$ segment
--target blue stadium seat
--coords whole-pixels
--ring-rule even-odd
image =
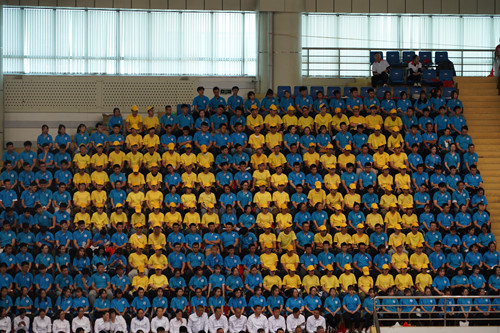
[[[393,92],[393,98],[396,99],[400,99],[401,95],[402,92],[406,92],[408,95],[408,88],[406,87],[394,87]]]
[[[388,63],[392,66],[396,66],[401,64],[400,57],[400,52],[398,51],[388,51],[386,55],[386,59]]]
[[[337,86],[330,86],[328,87],[327,88],[327,93],[326,97],[328,98],[332,98],[334,95],[334,91],[339,90],[337,91],[341,92],[341,88]]]
[[[313,99],[316,99],[317,92],[319,91],[323,93],[324,95],[324,87],[322,86],[311,86],[310,91],[310,93]]]
[[[181,106],[184,104],[177,104],[177,114],[181,114],[182,113]],[[188,106],[188,113],[191,114],[191,103],[186,103]]]
[[[454,81],[453,78],[453,71],[451,70],[440,70],[439,74],[439,78],[441,82],[446,81]]]
[[[293,97],[296,97],[300,95],[300,94],[299,90],[301,86],[294,86]]]
[[[423,72],[422,78],[423,83],[432,84],[432,83],[436,83],[437,78],[437,74],[436,70],[432,69],[425,69]]]
[[[404,83],[405,82],[404,73],[404,69],[400,68],[392,68],[390,71],[390,79],[391,83],[400,84]]]
[[[419,95],[420,93],[423,89],[422,87],[410,87],[410,96],[408,97],[412,97],[414,95]]]
[[[390,91],[391,91],[391,88],[389,87],[379,87],[381,88],[377,88],[376,95],[378,99],[382,99],[384,96],[385,92]]]
[[[412,61],[412,59],[415,54],[415,52],[413,51],[403,51],[402,62],[403,64],[407,64]]]
[[[354,87],[350,86],[345,86],[343,92],[344,92],[342,97],[350,97],[350,89]]]
[[[375,53],[380,53],[382,59],[384,58],[383,53],[382,51],[370,51],[370,64],[371,64],[375,61],[374,57]]]
[[[448,60],[448,52],[446,51],[437,51],[439,52],[435,52],[435,63],[438,64],[441,62],[444,62]]]
[[[368,89],[373,88],[371,87],[361,87],[360,90],[360,97],[362,98],[366,98],[368,95]]]
[[[419,53],[420,61],[424,66],[433,64],[432,59],[432,52],[428,51],[420,51]]]
[[[457,91],[457,89],[453,87],[444,87],[443,90],[443,96],[445,99],[449,99],[451,98],[451,94],[453,91]]]
[[[277,95],[278,99],[280,99],[284,97],[284,92],[287,91],[291,92],[291,87],[289,86],[278,86],[277,89]]]

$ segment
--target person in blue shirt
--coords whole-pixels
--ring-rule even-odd
[[[149,312],[151,308],[151,304],[149,299],[145,296],[145,292],[143,288],[140,287],[137,291],[137,295],[133,300],[131,304],[131,308],[134,314],[135,313],[136,313],[140,310],[144,311],[145,313]],[[176,296],[172,301],[171,305],[173,309],[177,309],[173,303],[175,298],[176,300],[177,298]],[[187,300],[182,296],[181,296],[184,302],[185,299],[185,303],[187,306]],[[101,297],[106,293],[100,293]],[[185,311],[185,307],[181,307],[182,310]],[[182,293],[182,289],[180,289],[181,291]]]
[[[193,104],[194,110],[197,114],[200,110],[209,110],[210,102],[209,98],[204,95],[205,88],[201,86],[197,88],[198,96],[194,97],[192,104]]]
[[[199,266],[197,266],[194,270],[194,274],[191,278],[189,282],[189,288],[192,292],[196,292],[197,289],[199,289],[204,293],[208,288],[208,283],[207,279],[203,274],[203,270],[204,269]]]
[[[235,113],[235,109],[238,107],[243,107],[243,99],[242,97],[238,95],[239,89],[239,87],[237,86],[233,86],[232,89],[232,95],[228,98],[227,103],[229,111],[232,111],[230,112]]]
[[[478,296],[483,296],[483,297],[474,299],[474,310],[479,312],[475,313],[475,318],[482,319],[483,319],[483,321],[478,321],[479,325],[483,325],[485,319],[492,318],[493,320],[493,317],[491,309],[491,299],[487,297],[484,297],[487,293],[486,294],[486,289],[483,287],[478,290],[477,293]]]
[[[308,94],[308,92],[307,87],[303,86],[302,85],[299,89],[299,96],[295,96],[295,108],[298,110],[302,110],[305,106],[311,113],[313,105],[313,100]]]
[[[2,155],[2,161],[4,164],[4,166],[6,166],[6,162],[10,161],[13,167],[17,167],[17,163],[19,162],[19,154],[14,150],[14,146],[13,142],[7,142],[6,145],[6,149]]]
[[[246,277],[244,282],[245,292],[250,295],[253,295],[256,287],[262,287],[263,281],[262,277],[258,272],[257,266],[256,265],[252,265],[250,269],[250,272]]]
[[[226,108],[227,104],[225,99],[221,96],[220,95],[220,88],[216,86],[217,87],[213,87],[213,91],[214,97],[210,100],[209,105],[211,110],[215,110],[216,109],[221,105],[225,108]]]
[[[350,285],[348,288],[348,293],[344,297],[342,301],[343,316],[343,320],[347,328],[348,327],[350,332],[353,332],[353,327],[360,322],[361,307],[361,303],[360,299],[354,292],[354,286]]]
[[[485,268],[489,271],[492,271],[494,267],[499,267],[500,265],[500,254],[496,249],[496,243],[492,240],[488,245],[488,251],[486,251],[483,255],[484,264]]]
[[[389,115],[391,110],[394,109],[396,109],[396,102],[392,99],[392,95],[390,90],[384,93],[384,96],[380,104],[380,108],[382,112],[382,115],[388,116]]]
[[[337,328],[341,321],[342,305],[340,300],[334,287],[329,290],[329,293],[324,302],[325,320],[330,327]]]
[[[242,313],[243,311],[244,313],[247,306],[247,302],[244,296],[242,296],[242,292],[240,288],[235,288],[237,289],[234,289],[233,295],[229,300],[228,305],[232,313],[233,312],[234,313],[236,309],[237,308],[241,309]]]

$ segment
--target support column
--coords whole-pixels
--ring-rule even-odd
[[[273,16],[273,32],[272,30],[273,42],[272,83],[274,88],[281,85],[291,85],[289,86],[301,85],[302,80],[301,69],[301,19],[302,17],[301,12],[288,12],[282,13],[276,12]]]
[[[273,14],[270,12],[258,12],[258,41],[257,68],[256,93],[261,94],[265,94],[266,90],[272,87],[272,72],[271,74],[272,53],[270,50],[272,46],[271,29]]]

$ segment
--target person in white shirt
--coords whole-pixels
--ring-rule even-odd
[[[325,319],[321,314],[321,310],[319,306],[313,310],[313,315],[308,317],[306,324],[306,329],[308,333],[316,333],[319,327],[325,328],[326,327],[326,323]]]
[[[294,308],[292,314],[288,315],[287,319],[286,320],[286,324],[288,332],[294,332],[297,327],[300,327],[302,330],[305,329],[305,318],[304,316],[300,314],[300,310],[298,308]]]
[[[15,317],[13,321],[13,325],[14,333],[16,333],[20,331],[20,330],[24,330],[25,332],[29,332],[30,330],[30,318],[26,316],[26,310],[22,308],[19,312],[19,315]]]
[[[144,316],[144,310],[140,309],[136,311],[138,312],[136,317],[132,319],[130,326],[130,332],[132,333],[136,333],[140,330],[144,333],[149,333],[150,331],[150,323],[149,319]]]
[[[39,315],[34,318],[33,323],[33,332],[36,333],[51,333],[52,331],[52,323],[50,318],[46,316],[46,313],[44,309],[40,309],[39,311]],[[4,328],[0,326],[0,330]],[[9,333],[9,330],[5,331]],[[0,321],[1,323],[1,318]]]
[[[94,333],[106,333],[110,332],[111,328],[111,324],[109,318],[109,312],[104,312],[101,318],[95,320],[94,327]]]
[[[11,332],[12,324],[10,317],[7,317],[6,315],[7,313],[5,308],[1,308],[0,317],[0,330],[2,330],[6,332],[6,333],[10,333]]]
[[[269,330],[270,333],[276,333],[279,329],[286,330],[286,324],[285,319],[284,317],[280,315],[280,309],[276,306],[273,310],[273,314],[272,316],[268,318]]]
[[[420,81],[421,83],[422,75],[422,63],[419,62],[419,57],[418,55],[414,55],[411,62],[409,63],[408,64],[409,73],[408,74],[408,83],[414,83],[414,86],[421,86]]]
[[[118,315],[116,310],[114,309],[109,310],[110,318],[111,333],[126,333],[127,331],[127,324],[124,317],[120,315]]]
[[[217,307],[219,308],[215,308],[215,312],[209,317],[208,322],[208,333],[216,333],[219,328],[223,330],[223,332],[228,332],[228,321],[226,316],[222,314],[222,307]]]
[[[242,309],[239,307],[234,308],[235,314],[228,319],[229,323],[229,333],[237,333],[246,332],[247,326],[247,317],[243,315],[242,314]]]
[[[77,315],[72,321],[72,332],[76,332],[78,328],[82,328],[84,329],[84,333],[90,333],[91,331],[91,326],[89,318],[85,316],[85,312],[83,308],[84,307],[79,307],[77,311]]]
[[[265,333],[269,333],[269,329],[268,320],[262,313],[262,308],[259,304],[254,307],[255,312],[251,315],[248,318],[247,325],[247,329],[249,333],[257,333],[259,329],[263,329]]]
[[[378,52],[374,54],[374,56],[375,61],[372,65],[372,76],[371,80],[372,82],[372,86],[375,87],[378,85],[382,85],[386,86],[389,78],[390,65],[387,61],[382,59],[381,54]]]
[[[201,331],[207,332],[208,322],[208,316],[203,305],[198,305],[196,309],[195,313],[191,314],[188,319],[188,326],[187,324],[188,333],[198,333]]]
[[[170,328],[169,321],[169,320],[164,314],[166,310],[166,309],[161,308],[157,308],[156,312],[156,316],[152,319],[151,324],[151,332],[153,333],[157,333],[158,328],[163,327],[166,332],[168,332]]]
[[[183,313],[182,309],[178,309],[175,313],[175,317],[171,319],[169,324],[170,328],[170,333],[179,333],[181,325],[182,326],[186,326],[186,329],[188,324],[186,319],[182,317]]]
[[[58,318],[53,321],[52,327],[52,331],[55,333],[71,333],[71,329],[69,321],[65,319],[65,317],[66,313],[64,311],[60,310],[56,313],[55,319],[56,318]]]

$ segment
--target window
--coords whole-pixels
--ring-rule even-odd
[[[200,12],[104,10],[29,8],[8,8],[3,8],[3,42],[4,48],[3,59],[4,73],[49,74],[102,74],[125,75],[195,75],[218,76],[255,76],[257,55],[256,42],[256,13],[237,12]]]
[[[351,77],[370,75],[370,52],[381,49],[385,51],[406,49],[411,50],[449,50],[449,59],[453,61],[458,75],[470,76],[477,75],[486,76],[491,69],[493,50],[498,43],[500,20],[500,16],[490,16],[464,15],[458,16],[436,15],[404,15],[318,14],[304,14],[302,24],[302,38],[303,54],[302,73],[306,76],[320,76]]]

